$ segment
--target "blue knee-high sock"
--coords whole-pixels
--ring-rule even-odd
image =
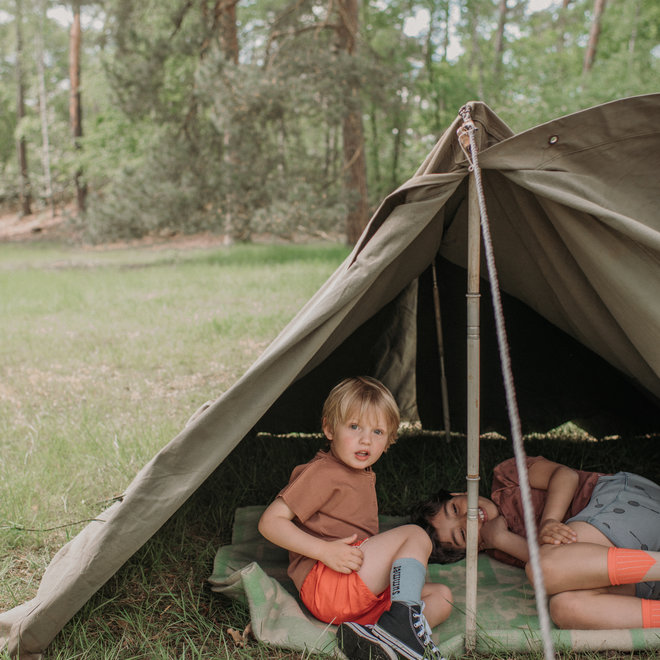
[[[391,600],[421,605],[422,601],[421,597],[422,589],[425,583],[426,577],[426,567],[420,562],[413,558],[401,558],[393,561],[390,577],[390,582]]]

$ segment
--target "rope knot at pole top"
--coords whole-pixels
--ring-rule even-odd
[[[475,134],[478,129],[472,120],[471,113],[471,104],[466,104],[459,109],[459,114],[463,120],[463,124],[457,129],[457,135],[460,146],[470,164],[469,171],[473,171],[474,163],[472,157],[472,142]],[[475,151],[476,149],[476,141],[475,144]]]
[[[460,109],[458,114],[460,115],[464,122],[471,121],[471,117],[472,105],[471,103],[465,103]]]

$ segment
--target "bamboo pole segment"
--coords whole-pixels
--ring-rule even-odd
[[[479,453],[480,401],[480,295],[479,288],[480,266],[480,216],[477,187],[474,174],[470,174],[468,190],[468,246],[467,321],[467,499],[466,578],[466,612],[465,645],[468,651],[476,649],[477,576],[478,546]]]
[[[479,424],[479,294],[480,232],[483,236],[485,259],[488,271],[495,315],[498,344],[517,467],[519,475],[531,565],[535,574],[534,588],[546,660],[553,660],[555,654],[543,576],[540,566],[536,527],[526,465],[519,413],[517,405],[500,291],[478,157],[475,135],[476,128],[471,118],[470,103],[459,110],[464,125],[457,132],[460,144],[469,163],[468,212],[468,428],[468,499],[466,553],[466,626],[465,645],[468,650],[474,650],[476,643],[476,582],[478,543]]]
[[[448,389],[445,366],[444,351],[444,343],[442,326],[440,300],[438,287],[436,267],[434,258],[431,265],[432,269],[433,287],[433,295],[435,314],[435,319],[441,378],[441,389],[443,412],[443,419],[446,441],[449,442],[451,438],[451,432],[448,397]]]

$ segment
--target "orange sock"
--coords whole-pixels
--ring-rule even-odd
[[[610,547],[608,550],[607,561],[608,575],[611,585],[630,584],[641,582],[648,571],[656,562],[647,552],[640,550]]]
[[[660,628],[660,601],[648,599],[641,599],[642,607],[642,628]]]

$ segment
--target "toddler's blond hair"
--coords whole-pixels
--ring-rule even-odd
[[[386,418],[388,438],[388,447],[395,442],[400,420],[400,414],[397,403],[388,388],[375,378],[364,376],[356,377],[346,378],[333,388],[325,401],[322,412],[322,424],[326,425],[334,431],[338,425],[347,420],[351,414],[356,414],[359,419],[366,414],[369,408],[378,408]]]

